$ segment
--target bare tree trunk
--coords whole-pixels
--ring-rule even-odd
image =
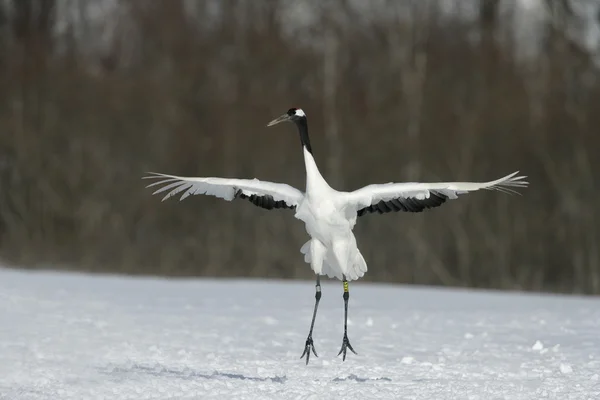
[[[336,105],[337,93],[338,77],[340,73],[338,69],[338,54],[339,40],[334,29],[330,28],[324,32],[324,41],[325,45],[323,61],[323,108],[325,128],[324,128],[327,139],[329,153],[327,159],[327,163],[328,177],[332,185],[339,187],[343,186],[342,162],[343,142],[340,140]]]
[[[403,55],[394,50],[395,68],[401,70],[401,77],[403,100],[400,106],[405,107],[407,116],[405,145],[408,150],[407,154],[412,155],[407,172],[407,178],[411,181],[417,181],[422,178],[421,153],[421,127],[425,85],[427,74],[427,46],[429,23],[428,9],[419,4],[413,3],[411,7],[411,14],[410,35]],[[430,239],[423,235],[423,221],[419,220],[415,224],[413,232],[406,233],[414,240],[423,241],[421,245],[416,247],[415,258],[415,265],[429,265],[430,269],[442,282],[447,282],[449,278],[444,276],[439,267],[442,264],[436,264],[432,262],[435,256],[431,252],[431,245],[426,242]],[[418,268],[413,268],[413,282],[421,281],[420,276],[424,270]],[[399,39],[394,40],[398,46]]]
[[[24,172],[23,193],[28,193],[19,199],[21,206],[29,211],[22,215],[26,229],[33,239],[42,243],[44,232],[47,228],[47,221],[52,218],[47,209],[45,203],[49,188],[43,177],[43,172],[48,165],[49,157],[40,157],[44,150],[44,115],[46,99],[47,67],[49,56],[52,52],[53,43],[52,38],[55,15],[55,0],[36,2],[29,0],[13,2],[12,30],[18,45],[19,56],[16,62],[19,71],[18,82],[20,89],[20,97],[17,108],[19,115],[20,126],[15,131],[15,148],[20,150],[16,153],[20,167]]]

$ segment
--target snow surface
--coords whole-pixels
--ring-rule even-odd
[[[0,399],[340,399],[600,399],[600,300],[596,298],[532,295],[351,283],[349,338],[358,355],[349,354],[345,362],[336,356],[342,341],[343,306],[341,282],[325,282],[314,337],[318,358],[312,358],[308,366],[299,358],[307,335],[314,299],[313,282],[193,279],[177,280],[100,276],[47,272],[26,272],[0,269]]]

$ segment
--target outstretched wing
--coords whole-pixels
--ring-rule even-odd
[[[155,173],[150,173],[142,179],[160,179],[146,187],[162,186],[152,194],[166,193],[162,201],[181,193],[180,201],[191,195],[210,195],[230,201],[237,198],[247,199],[257,206],[267,209],[273,209],[284,208],[295,209],[304,196],[302,192],[291,186],[284,184],[245,179],[233,179],[209,177],[208,178],[184,177]]]
[[[355,191],[348,193],[347,206],[355,209],[358,216],[376,212],[383,213],[400,211],[411,212],[420,212],[428,208],[438,207],[450,199],[456,199],[458,195],[482,189],[511,193],[517,193],[513,188],[520,188],[528,186],[528,182],[524,181],[525,176],[516,176],[518,171],[494,181],[480,183],[474,182],[451,182],[429,183],[393,183],[369,185]]]

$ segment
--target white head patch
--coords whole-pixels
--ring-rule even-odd
[[[298,108],[298,109],[295,110],[295,115],[299,117],[304,117],[306,116],[303,110]]]

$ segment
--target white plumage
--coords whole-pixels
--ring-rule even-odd
[[[290,185],[277,183],[259,181],[258,179],[233,179],[209,177],[210,178],[198,178],[182,177],[171,175],[156,173],[152,173],[144,179],[153,178],[162,179],[147,186],[150,187],[166,184],[152,194],[167,192],[163,199],[163,201],[182,192],[180,200],[184,199],[191,195],[197,195],[199,194],[210,195],[229,201],[234,199],[238,191],[247,196],[257,195],[258,196],[271,196],[277,201],[284,201],[289,207],[296,207],[303,197],[303,193]]]
[[[305,147],[304,156],[307,174],[306,191],[302,192],[290,185],[249,179],[206,178],[186,177],[154,173],[144,178],[160,179],[147,187],[164,185],[152,194],[166,193],[162,201],[181,193],[180,201],[191,195],[210,195],[230,201],[241,194],[249,198],[253,196],[268,205],[283,201],[286,206],[270,208],[291,208],[296,210],[295,217],[305,223],[307,232],[312,238],[300,248],[306,262],[310,264],[315,273],[341,279],[345,276],[348,281],[355,280],[363,276],[367,269],[365,261],[357,247],[356,241],[352,231],[361,210],[375,206],[381,202],[401,202],[407,199],[414,201],[415,211],[421,211],[420,207],[427,208],[427,200],[437,195],[440,201],[447,199],[456,199],[458,195],[482,189],[507,191],[528,185],[523,176],[516,176],[518,172],[490,182],[391,183],[369,185],[352,192],[338,191],[330,187],[321,175],[311,153]],[[386,212],[376,208],[370,212]]]

